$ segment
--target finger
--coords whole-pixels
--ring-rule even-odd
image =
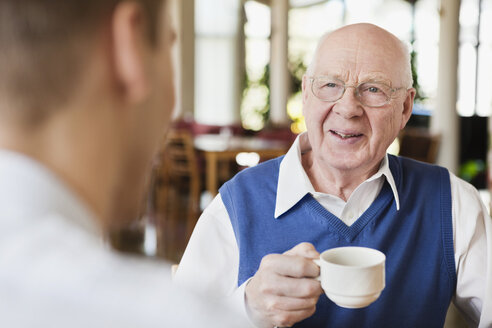
[[[287,255],[279,255],[277,254],[274,256],[265,257],[261,265],[263,267],[262,269],[270,270],[279,275],[292,277],[299,278],[309,277],[313,278],[319,276],[319,267],[310,259],[301,256]]]
[[[280,296],[299,298],[318,298],[323,292],[319,281],[313,279],[307,278],[297,278],[283,277],[279,276],[277,280],[271,294],[274,294]]]
[[[319,258],[320,254],[312,244],[307,242],[302,242],[304,243],[300,243],[284,253],[286,255],[294,255],[301,256],[313,259]]]
[[[319,297],[323,292],[319,281],[309,278],[294,278],[276,275],[264,278],[254,282],[258,291],[263,295],[270,295],[301,298]]]
[[[280,311],[290,311],[309,310],[316,307],[317,301],[318,301],[318,297],[301,298],[281,296],[276,297],[272,297],[268,299],[265,303],[266,309],[270,312],[274,313]]]

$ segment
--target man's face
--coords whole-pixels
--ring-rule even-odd
[[[311,77],[324,76],[333,76],[349,85],[357,85],[362,82],[375,81],[387,84],[394,88],[404,87],[393,95],[393,99],[387,104],[379,108],[372,108],[361,104],[355,95],[354,88],[347,88],[342,98],[335,102],[325,102],[314,96],[311,90],[311,82],[306,75],[303,81],[303,110],[314,159],[323,166],[340,172],[369,173],[377,167],[384,156],[388,147],[406,123],[410,115],[414,89],[407,90],[403,82],[403,66],[400,54],[394,44],[380,36],[375,36],[365,33],[339,32],[329,36],[320,47]]]
[[[168,5],[169,0],[163,5],[158,33],[158,39],[151,61],[149,74],[152,80],[151,93],[148,106],[149,112],[147,116],[148,125],[146,130],[153,134],[149,141],[155,146],[160,140],[163,134],[168,128],[170,124],[172,112],[174,108],[175,100],[174,75],[172,61],[172,48],[176,38],[175,31],[171,24]]]
[[[125,222],[133,222],[141,208],[146,186],[145,182],[150,172],[150,164],[159,144],[170,125],[172,112],[175,104],[174,83],[172,63],[172,47],[176,38],[175,32],[170,23],[169,10],[168,5],[164,3],[160,19],[157,42],[154,47],[147,43],[144,57],[147,73],[149,94],[139,108],[134,108],[132,126],[128,133],[128,141],[124,167],[115,207],[116,223],[125,225]]]

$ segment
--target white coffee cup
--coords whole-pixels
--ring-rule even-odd
[[[320,260],[313,260],[320,268],[320,275],[318,279],[328,298],[341,307],[350,308],[360,308],[368,306],[378,298],[385,286],[385,255],[381,252],[375,249],[364,247],[349,246],[330,249],[325,251],[320,256]]]

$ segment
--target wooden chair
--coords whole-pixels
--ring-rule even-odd
[[[193,143],[193,136],[187,131],[171,130],[165,139],[154,174],[154,188],[156,213],[157,241],[157,254],[172,260],[178,261],[192,232],[200,213],[201,178],[199,173],[196,155]]]
[[[435,163],[437,158],[438,151],[441,137],[439,134],[433,134],[426,129],[418,128],[406,128],[401,132],[399,137],[400,141],[400,150],[399,155],[410,158],[429,163]]]

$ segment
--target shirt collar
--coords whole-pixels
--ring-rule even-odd
[[[278,218],[283,214],[289,210],[301,200],[306,194],[315,192],[314,188],[311,183],[302,165],[302,153],[311,149],[307,133],[302,133],[296,139],[283,159],[280,165],[277,192],[275,212],[274,217]],[[384,176],[391,187],[395,199],[397,211],[400,207],[399,197],[394,178],[389,167],[388,155],[386,155],[381,163],[379,170],[372,176],[366,180],[367,182],[375,180]]]

